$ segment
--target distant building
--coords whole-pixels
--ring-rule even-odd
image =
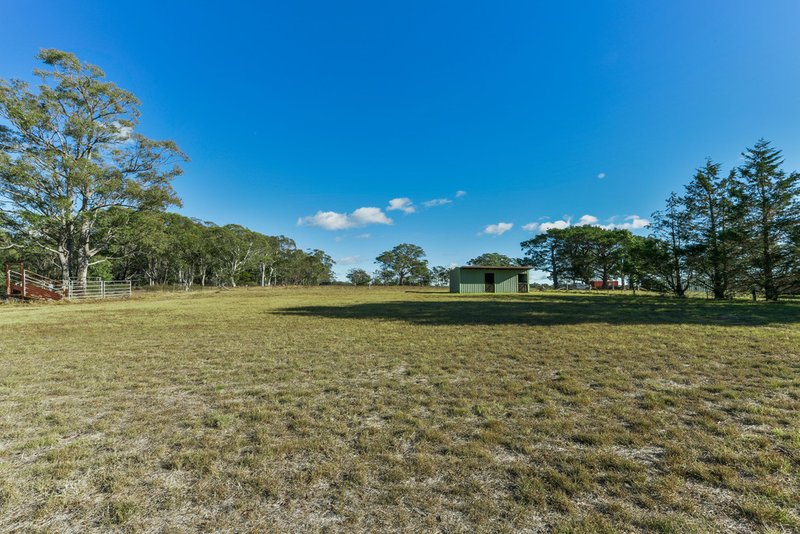
[[[620,282],[616,280],[609,280],[607,283],[607,289],[620,289]],[[593,280],[589,282],[592,289],[603,289],[603,282],[600,280]]]
[[[450,271],[450,292],[455,293],[527,293],[529,289],[529,277],[528,272],[533,267],[523,266],[464,266],[455,268]]]

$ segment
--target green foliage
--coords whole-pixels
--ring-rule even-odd
[[[587,226],[552,229],[520,244],[526,257],[521,260],[539,270],[547,270],[555,288],[559,288],[564,280],[586,282],[596,277],[606,282],[611,278],[628,276],[631,288],[641,287],[683,297],[690,289],[705,288],[715,299],[726,299],[758,288],[768,300],[776,300],[781,294],[800,292],[800,172],[787,173],[780,169],[783,162],[781,152],[762,139],[744,153],[745,163],[725,176],[721,175],[721,166],[709,159],[694,175],[683,196],[672,192],[664,209],[653,214],[648,238],[633,235],[626,231]]]
[[[767,300],[777,300],[782,293],[800,289],[798,274],[800,259],[798,255],[798,235],[800,223],[800,173],[794,172],[788,174],[780,168],[783,163],[781,151],[771,147],[769,142],[762,139],[743,153],[746,162],[739,167],[738,184],[741,188],[745,223],[746,254],[751,282],[763,291]]]
[[[496,252],[484,253],[477,257],[472,259],[467,262],[468,265],[483,266],[514,266],[518,265],[517,260]]]
[[[575,226],[562,229],[552,229],[530,240],[523,242],[521,246],[525,254],[524,262],[540,270],[548,271],[553,282],[554,288],[558,289],[564,280],[586,283],[596,278],[603,282],[603,287],[607,288],[610,280],[624,274],[624,264],[627,253],[627,246],[632,237],[629,231],[615,229],[609,230],[594,226]]]
[[[386,283],[393,281],[398,285],[413,283],[424,285],[430,284],[430,275],[424,250],[419,246],[412,244],[400,244],[391,249],[380,254],[375,260],[380,265],[379,278]]]
[[[349,281],[354,285],[368,285],[371,281],[371,277],[368,272],[363,269],[354,268],[349,270],[346,276]]]
[[[431,276],[432,284],[436,286],[448,286],[450,282],[450,273],[451,269],[447,267],[443,266],[435,266],[431,268]]]
[[[738,200],[741,196],[735,180],[735,172],[726,178],[719,175],[721,166],[709,159],[704,167],[698,169],[691,182],[686,186],[685,195],[682,200],[687,210],[689,238],[690,244],[687,248],[698,282],[712,292],[715,299],[730,298],[740,278],[743,229],[742,209]]]
[[[520,244],[525,256],[524,263],[538,270],[547,271],[555,289],[559,289],[567,273],[568,265],[568,259],[564,249],[563,231],[558,229],[549,229],[548,231]]]

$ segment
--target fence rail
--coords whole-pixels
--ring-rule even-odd
[[[115,281],[89,280],[82,284],[77,281],[70,280],[67,295],[67,299],[114,298],[128,297],[131,295],[132,287],[131,281]]]
[[[115,280],[111,281],[97,280],[89,280],[82,282],[71,280],[66,284],[59,280],[54,280],[26,270],[24,264],[20,264],[18,271],[6,266],[5,272],[6,276],[5,291],[7,297],[37,298],[41,299],[58,300],[65,298],[70,300],[118,298],[131,296],[132,290],[131,280]]]

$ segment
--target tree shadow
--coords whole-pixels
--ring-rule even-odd
[[[788,301],[773,303],[742,301],[718,301],[645,296],[615,295],[520,295],[470,296],[429,293],[432,298],[409,301],[394,301],[328,306],[303,306],[280,309],[272,313],[286,315],[343,319],[398,321],[427,326],[452,325],[568,325],[599,323],[615,325],[648,324],[685,324],[731,326],[761,326],[800,323],[800,301]]]

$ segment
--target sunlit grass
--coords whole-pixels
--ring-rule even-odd
[[[116,302],[0,307],[0,530],[321,530],[556,530],[578,532],[617,531],[793,530],[800,528],[800,303],[681,301],[644,296],[539,293],[505,296],[459,296],[430,290],[334,288],[276,289],[156,295]]]

